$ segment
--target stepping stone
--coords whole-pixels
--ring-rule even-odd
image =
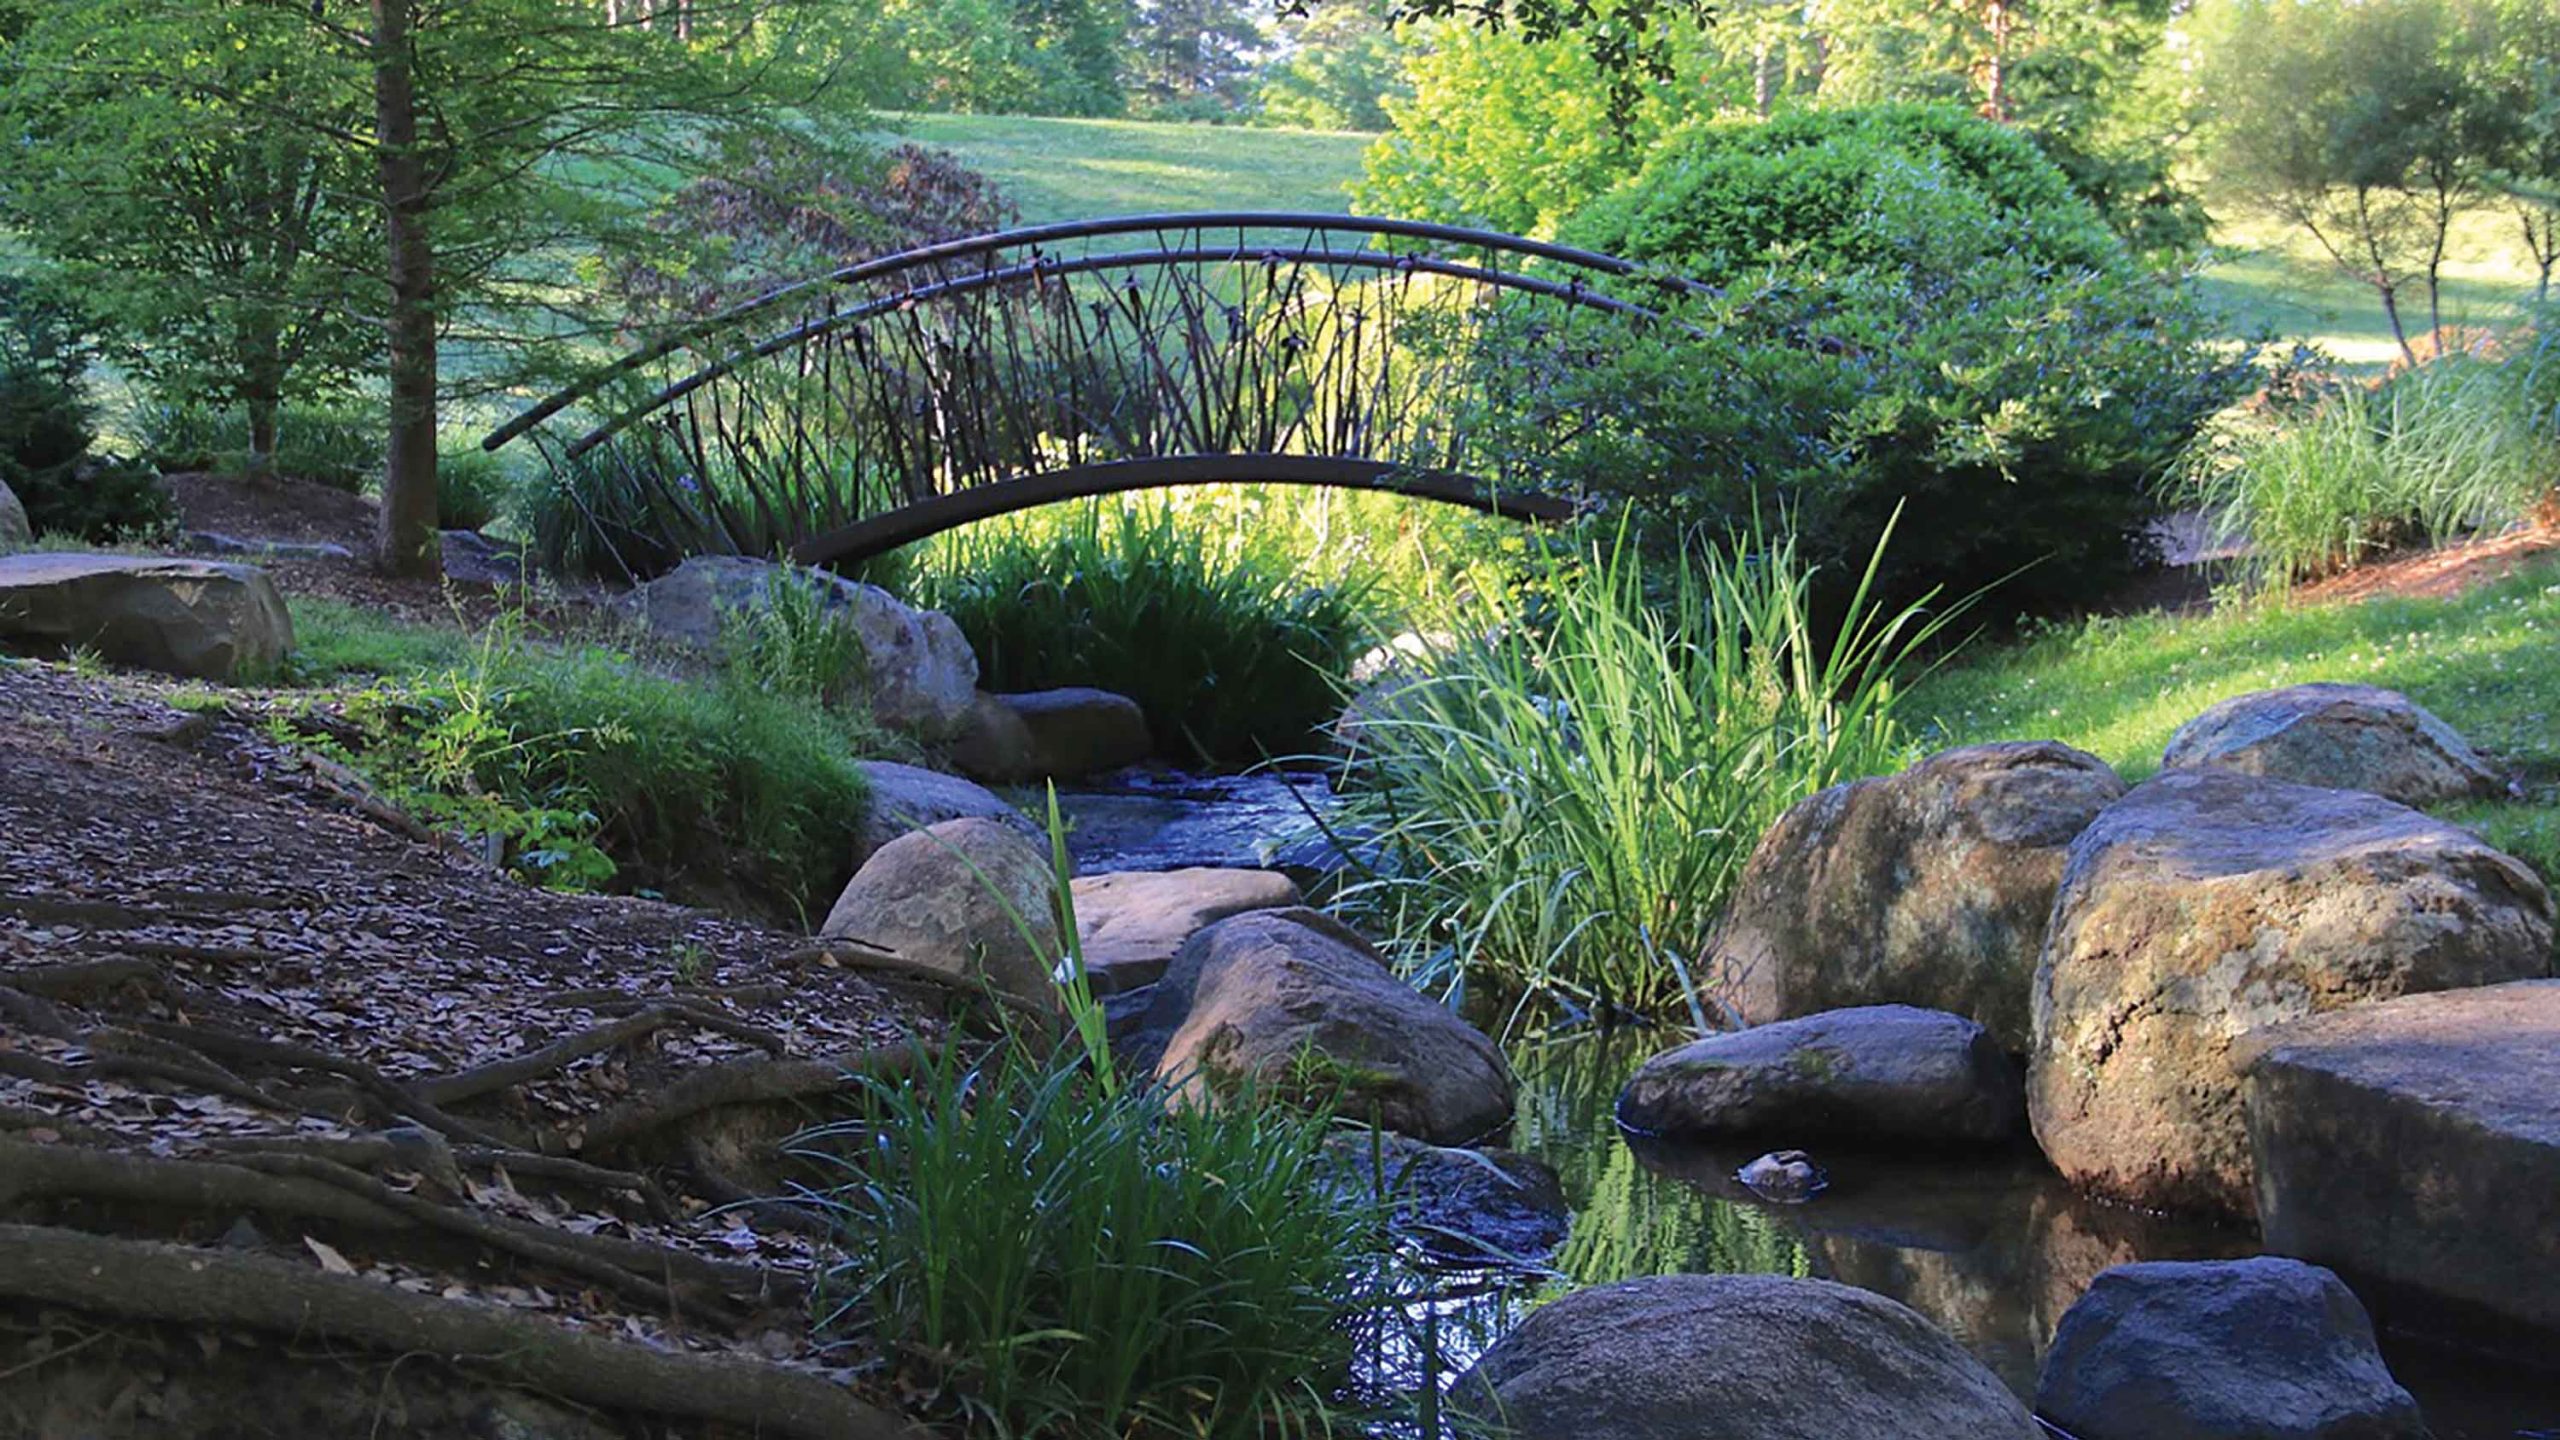
[[[2253,1037],[2257,1052],[2248,1069],[2248,1127],[2257,1165],[2257,1204],[2268,1248],[2478,1306],[2560,1335],[2560,980],[2547,979],[2399,998],[2313,1017]]]
[[[1302,903],[1299,888],[1284,875],[1270,870],[1191,868],[1162,872],[1124,872],[1076,878],[1072,885],[1079,937],[1094,993],[1109,995],[1127,991],[1160,980],[1175,955],[1192,936],[1214,922],[1249,911],[1286,908]]]

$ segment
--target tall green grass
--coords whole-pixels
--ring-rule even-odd
[[[2244,570],[2260,586],[2278,586],[2335,572],[2392,549],[2416,543],[2439,544],[2476,532],[2501,530],[2531,513],[2560,479],[2560,449],[2534,409],[2526,364],[2454,354],[2409,370],[2371,389],[2349,383],[2304,412],[2283,410],[2238,420],[2217,445],[2198,448],[2185,465],[2177,498],[2213,516],[2224,540],[2247,545]]]
[[[974,645],[985,689],[1014,691],[1087,684],[1127,695],[1144,710],[1159,747],[1207,763],[1236,763],[1301,752],[1337,705],[1337,683],[1370,636],[1370,582],[1354,574],[1328,584],[1308,574],[1304,555],[1278,527],[1218,524],[1174,500],[1093,501],[953,532],[919,561],[909,597],[952,616]]]
[[[1347,820],[1375,832],[1385,859],[1377,875],[1349,888],[1342,901],[1374,933],[1395,938],[1406,970],[1422,985],[1454,992],[1472,984],[1509,996],[1651,1011],[1695,1003],[1689,968],[1751,848],[1785,808],[1824,786],[1900,766],[1910,754],[1895,679],[1946,621],[1917,607],[1888,611],[1872,603],[1873,559],[1837,626],[1823,625],[1812,610],[1813,576],[1790,540],[1682,561],[1655,575],[1626,543],[1546,562],[1530,600],[1467,617],[1473,636],[1427,659],[1422,676],[1371,702],[1359,730]]]
[[[802,1155],[841,1172],[842,1183],[818,1198],[836,1224],[844,1261],[824,1276],[817,1298],[820,1331],[889,1357],[903,1380],[975,1432],[1005,1437],[1269,1437],[1329,1433],[1331,1407],[1359,1356],[1347,1317],[1371,1305],[1375,1256],[1384,1244],[1384,1207],[1344,1180],[1324,1149],[1327,1120],[1266,1106],[1168,1107],[1161,1088],[1107,1084],[1071,1046],[1050,1063],[1005,1044],[974,1066],[946,1051],[908,1081],[867,1084],[858,1118],[803,1136]]]

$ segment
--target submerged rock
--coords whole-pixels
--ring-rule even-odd
[[[0,645],[54,657],[75,649],[91,649],[110,661],[188,678],[229,682],[269,671],[293,648],[293,628],[283,600],[264,572],[252,566],[191,559],[83,553],[29,553],[0,557]]]
[[[2366,791],[2411,806],[2504,795],[2507,786],[2497,771],[2448,725],[2398,692],[2365,685],[2322,682],[2298,685],[2236,697],[2217,704],[2183,726],[2170,740],[2163,763],[2166,768],[2213,768],[2315,786]]]
[[[1896,1003],[1952,1012],[1984,1025],[2010,1051],[2024,1051],[2030,1038],[2029,992],[2068,844],[2126,787],[2103,761],[2055,742],[1974,745],[1933,755],[1900,774],[1833,786],[1787,811],[1756,848],[1708,947],[1712,993],[1748,1025],[1841,1008]]]
[[[1219,921],[1190,938],[1157,986],[1147,1028],[1168,1036],[1156,1064],[1156,1075],[1193,1100],[1230,1099],[1249,1086],[1261,1100],[1323,1100],[1346,1116],[1435,1144],[1460,1145],[1480,1140],[1510,1124],[1514,1100],[1514,1081],[1499,1049],[1479,1031],[1398,979],[1361,937],[1316,911],[1301,908],[1252,912]]]
[[[1426,1249],[1446,1260],[1533,1263],[1561,1245],[1571,1225],[1571,1212],[1556,1171],[1538,1158],[1503,1148],[1469,1149],[1434,1146],[1399,1135],[1361,1130],[1328,1141],[1329,1148],[1349,1165],[1352,1183],[1391,1196],[1395,1218]]]
[[[2136,1263],[2103,1272],[2060,1322],[2037,1386],[2037,1411],[2081,1440],[2422,1440],[2429,1434],[2414,1398],[2391,1377],[2363,1306],[2334,1273],[2297,1261],[2262,1257],[2234,1261]]]
[[[2335,1011],[2252,1036],[2258,1055],[2248,1064],[2247,1113],[2256,1166],[2258,1208],[2267,1247],[2481,1307],[2560,1336],[2560,981],[2542,980],[2413,996]]]
[[[955,976],[984,981],[1000,991],[1043,1007],[1059,1004],[1050,964],[1063,950],[1051,859],[1015,830],[993,819],[968,818],[944,821],[890,842],[872,856],[844,889],[820,930],[821,937],[854,941]]]
[[[2253,1173],[2235,1053],[2249,1030],[2370,1000],[2548,974],[2552,941],[2552,900],[2530,869],[2463,830],[2369,794],[2309,787],[2213,770],[2165,771],[2111,807],[2073,844],[2036,983],[2029,1102],[2035,1135],[2058,1170],[2082,1188],[2143,1206],[2249,1211]]]
[[[1896,1005],[1838,1010],[1700,1039],[1648,1060],[1627,1083],[1616,1104],[1620,1124],[1645,1133],[1685,1137],[1780,1133],[1889,1143],[1996,1142],[2017,1137],[2024,1124],[2022,1083],[2017,1066],[1983,1027],[1957,1015]]]
[[[2027,1410],[1990,1371],[1917,1313],[1879,1295],[1829,1282],[1765,1275],[1665,1275],[1584,1289],[1542,1306],[1488,1350],[1452,1391],[1451,1404],[1515,1440],[1935,1440],[2034,1440],[2039,1433]]]

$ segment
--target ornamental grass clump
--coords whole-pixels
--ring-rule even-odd
[[[1328,1433],[1359,1353],[1351,1317],[1373,1308],[1384,1211],[1326,1159],[1326,1118],[1241,1103],[1217,1109],[1171,1106],[1160,1087],[1117,1085],[1074,1044],[1045,1062],[1008,1043],[974,1063],[944,1051],[905,1081],[866,1084],[857,1117],[803,1137],[800,1154],[844,1178],[814,1200],[832,1217],[844,1258],[818,1288],[817,1324],[831,1339],[859,1344],[938,1410],[980,1432],[1006,1437],[1257,1437]]]
[[[1424,659],[1417,673],[1361,702],[1346,822],[1375,834],[1380,865],[1342,899],[1370,932],[1394,938],[1404,970],[1421,985],[1455,993],[1472,984],[1506,998],[1561,1000],[1570,1008],[1657,1011],[1695,1005],[1688,973],[1741,866],[1763,833],[1789,805],[1829,785],[1900,767],[1913,749],[1898,715],[1899,679],[1955,612],[1873,604],[1881,543],[1835,621],[1815,611],[1815,575],[1790,539],[1652,565],[1627,542],[1545,561],[1526,597],[1447,628],[1471,636]]]

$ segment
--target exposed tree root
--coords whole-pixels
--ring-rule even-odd
[[[606,1155],[668,1125],[721,1106],[801,1098],[836,1093],[849,1087],[856,1077],[893,1078],[911,1074],[921,1053],[915,1044],[874,1047],[827,1059],[807,1060],[769,1059],[731,1062],[690,1071],[655,1094],[605,1111],[587,1125],[580,1148],[587,1155]]]
[[[834,1227],[822,1216],[786,1198],[768,1196],[732,1177],[710,1152],[711,1147],[699,1136],[688,1136],[684,1144],[685,1158],[696,1188],[725,1210],[740,1211],[771,1227],[821,1237],[830,1235]]]
[[[515,1382],[598,1407],[728,1422],[761,1433],[829,1440],[929,1440],[929,1431],[864,1402],[824,1377],[755,1361],[660,1351],[571,1331],[539,1317],[488,1305],[424,1297],[355,1277],[331,1275],[270,1259],[103,1237],[53,1227],[0,1225],[0,1294],[145,1320],[248,1327],[289,1334],[317,1334],[397,1354],[417,1353],[485,1365]]]

